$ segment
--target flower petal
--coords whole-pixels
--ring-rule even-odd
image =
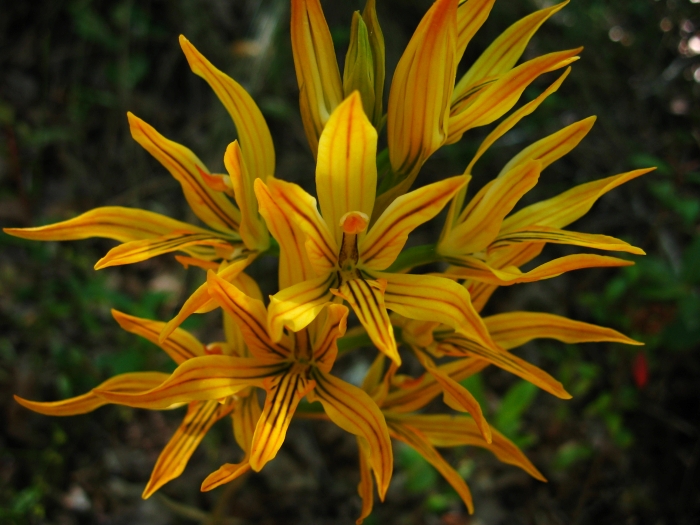
[[[27,400],[16,395],[13,398],[21,405],[37,413],[53,416],[70,416],[88,413],[110,402],[95,394],[93,390],[102,389],[109,389],[116,392],[130,393],[147,391],[158,386],[168,379],[168,374],[157,372],[134,372],[117,375],[107,380],[88,393],[64,400],[49,402],[39,402]]]
[[[505,234],[499,234],[489,247],[489,251],[513,244],[536,242],[542,242],[558,244],[566,244],[611,251],[621,251],[638,255],[645,255],[644,251],[621,240],[609,236],[576,232],[545,226],[532,226],[522,229],[511,231]]]
[[[231,403],[222,405],[216,400],[190,403],[185,418],[173,436],[160,454],[147,485],[142,495],[142,499],[147,499],[161,487],[168,482],[180,476],[184,470],[192,454],[214,423],[231,412],[233,407]]]
[[[385,45],[383,34],[376,13],[376,0],[367,0],[362,14],[362,18],[367,27],[370,47],[372,51],[373,65],[374,91],[375,105],[373,111],[373,123],[378,130],[381,126],[383,118],[383,96],[386,72]]]
[[[223,465],[216,471],[207,476],[203,482],[200,489],[202,492],[206,492],[232,481],[251,470],[250,464],[247,458],[238,464],[232,464],[228,463]]]
[[[311,376],[316,382],[316,386],[309,397],[321,402],[328,417],[341,428],[357,436],[359,440],[364,440],[369,454],[369,461],[374,472],[380,497],[383,502],[390,481],[393,469],[393,458],[390,438],[384,417],[374,401],[362,390],[331,375],[314,368],[311,372]]]
[[[239,400],[232,416],[233,424],[234,436],[238,444],[247,456],[249,456],[256,427],[262,413],[259,403],[257,393],[254,388],[249,394]]]
[[[324,372],[329,372],[335,361],[338,351],[337,343],[338,339],[344,335],[347,327],[347,318],[349,311],[345,306],[341,305],[331,304],[326,308],[326,319],[322,326],[318,329],[314,335],[313,346],[313,358],[317,367]]]
[[[364,113],[359,92],[354,92],[334,110],[320,137],[316,173],[316,186],[321,213],[335,241],[335,245],[340,246],[342,239],[341,218],[348,212],[357,211],[371,217],[374,204],[377,181],[376,153],[377,141],[377,132]]]
[[[496,0],[460,0],[457,12],[457,34],[456,56],[458,61],[462,58],[467,46],[473,37],[488,17]]]
[[[212,65],[185,37],[180,35],[180,44],[193,72],[205,80],[211,87],[227,110],[234,122],[241,146],[243,157],[251,179],[260,178],[264,180],[269,176],[274,174],[275,166],[275,155],[272,139],[268,127],[262,114],[252,98],[238,83]]]
[[[552,338],[570,344],[588,342],[600,342],[607,341],[625,344],[638,345],[642,344],[612,329],[578,321],[547,313],[517,311],[485,317],[484,321],[495,341],[505,349],[511,349],[522,345],[533,339],[540,338]]]
[[[240,211],[220,192],[214,191],[205,183],[200,174],[200,170],[208,173],[206,166],[187,148],[167,139],[160,134],[151,126],[129,112],[128,116],[132,137],[162,164],[181,185],[186,199],[193,211],[201,220],[214,229],[229,234],[233,231],[237,231],[240,221]]]
[[[460,176],[450,178],[422,187],[395,199],[382,214],[372,227],[369,232],[359,243],[358,248],[361,266],[374,270],[384,270],[392,264],[403,248],[410,232],[420,225],[435,217],[443,208],[446,204],[467,181],[465,177]]]
[[[371,514],[373,506],[374,484],[373,485],[372,474],[370,464],[370,452],[366,449],[366,441],[362,441],[358,436],[357,440],[358,446],[360,481],[358,485],[358,493],[362,501],[362,507],[360,515],[356,521],[356,525],[361,525],[365,519]]]

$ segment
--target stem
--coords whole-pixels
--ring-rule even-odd
[[[411,269],[415,267],[435,262],[440,262],[443,258],[437,253],[436,244],[418,246],[406,249],[401,253],[393,264],[385,271],[393,273],[400,273]]]

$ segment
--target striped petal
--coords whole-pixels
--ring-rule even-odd
[[[295,411],[302,398],[315,386],[315,382],[292,370],[283,374],[266,379],[263,385],[267,392],[264,409],[258,421],[253,438],[249,461],[252,469],[259,472],[266,463],[275,457],[283,442]]]
[[[446,179],[423,187],[401,196],[394,200],[374,224],[367,235],[360,241],[358,246],[361,266],[374,270],[384,270],[392,264],[403,248],[410,232],[420,225],[435,217],[443,208],[446,204],[467,181],[466,177],[460,176]]]
[[[319,0],[291,0],[291,40],[295,67],[300,93],[300,106],[304,127],[312,152],[316,155],[319,138],[332,112],[343,100],[342,82],[331,35]]]
[[[193,72],[205,80],[211,87],[232,118],[236,128],[238,139],[241,145],[242,155],[250,177],[250,181],[259,178],[264,180],[275,173],[275,155],[272,139],[268,127],[262,114],[252,98],[238,83],[212,65],[182,34],[179,38],[181,47]]]
[[[362,447],[369,451],[369,462],[374,472],[380,497],[383,502],[393,471],[393,458],[390,438],[384,417],[374,401],[362,390],[331,375],[314,368],[311,372],[311,376],[316,382],[316,386],[309,396],[311,402],[316,400],[321,402],[328,417],[341,428],[357,436],[359,441],[363,441]]]
[[[274,342],[282,339],[284,327],[296,333],[310,324],[327,304],[333,300],[331,289],[337,285],[337,277],[335,273],[330,273],[320,277],[309,280],[284,289],[270,297],[270,303],[268,307],[268,324],[270,336]]]
[[[249,386],[261,386],[265,378],[279,374],[288,365],[277,360],[262,360],[258,358],[242,358],[219,355],[208,355],[187,360],[178,367],[163,384],[145,392],[130,394],[118,392],[102,387],[94,389],[96,393],[108,401],[138,408],[165,409],[176,403],[221,399],[234,394]]]
[[[214,191],[205,183],[200,174],[200,170],[209,173],[205,165],[187,148],[167,139],[160,134],[151,126],[129,112],[128,117],[132,137],[162,164],[181,185],[186,199],[193,211],[201,220],[214,229],[229,234],[233,231],[237,231],[240,221],[240,211],[220,192]]]
[[[77,240],[98,237],[113,239],[120,242],[127,242],[154,238],[176,233],[183,234],[212,234],[206,230],[150,211],[114,206],[97,208],[84,213],[72,219],[44,226],[28,228],[3,228],[4,233],[30,240],[53,241]]]
[[[268,334],[267,327],[267,312],[262,301],[250,297],[228,282],[210,270],[207,275],[208,290],[212,297],[234,320],[240,329],[247,346],[253,356],[261,358],[274,358],[285,359],[291,355],[291,342],[283,339],[282,344],[274,343]]]
[[[205,435],[213,425],[217,421],[230,413],[233,407],[232,403],[222,404],[215,400],[190,403],[185,418],[175,433],[159,456],[148,483],[142,495],[142,499],[147,499],[161,487],[168,482],[180,476],[184,470],[190,458]]]
[[[487,19],[496,0],[460,0],[457,12],[457,36],[456,55],[458,63],[462,57],[469,43],[478,30]]]
[[[383,117],[383,96],[386,72],[385,43],[383,33],[380,26],[376,11],[376,0],[367,0],[362,14],[362,18],[367,28],[368,32],[369,43],[372,53],[373,64],[374,94],[375,105],[372,112],[373,116],[372,121],[377,129],[381,128]]]
[[[326,319],[322,326],[318,329],[314,335],[313,345],[313,357],[315,365],[324,372],[329,372],[335,361],[338,351],[337,340],[345,334],[347,323],[347,318],[349,311],[346,306],[332,304],[327,307],[326,312]]]
[[[158,386],[168,379],[168,374],[157,372],[134,372],[117,375],[105,381],[88,393],[64,400],[49,402],[39,402],[27,400],[16,395],[14,397],[15,401],[26,408],[41,414],[53,416],[70,416],[88,413],[110,402],[94,393],[97,389],[108,389],[112,391],[124,393],[135,393],[147,391]]]
[[[436,447],[475,446],[487,449],[493,453],[501,462],[519,467],[536,479],[546,482],[545,478],[525,456],[517,446],[496,430],[492,429],[493,440],[490,444],[484,440],[475,422],[472,418],[464,416],[413,414],[400,415],[396,414],[386,415],[391,425],[399,422],[404,425],[409,425],[419,431]]]
[[[437,470],[454,489],[465,504],[470,514],[473,514],[474,510],[472,497],[469,489],[464,480],[454,468],[449,465],[433,446],[425,435],[415,428],[399,421],[390,419],[388,422],[389,430],[392,437],[401,441],[412,447],[416,451]]]
[[[359,438],[357,438],[359,458],[360,481],[358,485],[358,493],[362,501],[362,507],[360,515],[356,521],[356,525],[361,525],[365,519],[371,514],[373,508],[374,498],[374,486],[372,478],[372,474],[370,464],[370,454],[368,450],[365,450],[366,446],[364,442]]]
[[[634,345],[642,344],[612,329],[578,321],[547,313],[517,311],[485,317],[484,321],[495,341],[505,349],[515,348],[537,338],[551,338],[570,344],[589,342],[613,342]]]
[[[216,471],[207,476],[203,482],[200,489],[202,492],[206,492],[232,481],[250,471],[251,467],[248,459],[246,459],[237,464],[232,464],[228,463],[223,465]]]
[[[394,336],[393,328],[386,309],[384,295],[387,282],[382,279],[376,280],[352,279],[342,284],[334,293],[349,303],[372,341],[378,349],[398,365],[402,364]]]
[[[373,209],[377,182],[376,153],[377,133],[363,111],[362,102],[359,92],[355,92],[334,110],[320,138],[316,171],[316,187],[321,213],[335,241],[335,245],[340,246],[342,239],[341,218],[349,212],[360,212],[370,217]]]
[[[499,234],[489,247],[489,251],[497,249],[514,244],[537,242],[574,245],[584,247],[610,251],[620,251],[640,255],[645,255],[644,251],[621,240],[609,236],[576,232],[545,226],[532,226],[518,230],[515,230],[505,234]]]
[[[198,339],[188,332],[182,329],[178,328],[170,334],[168,338],[161,342],[159,340],[159,336],[166,323],[133,316],[112,309],[111,313],[122,329],[140,336],[161,347],[178,365],[185,361],[194,357],[205,355],[204,346]]]

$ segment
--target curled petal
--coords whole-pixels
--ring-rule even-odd
[[[576,232],[545,226],[532,226],[503,234],[499,234],[489,247],[489,251],[499,249],[505,246],[522,243],[541,242],[560,244],[566,244],[611,251],[621,251],[638,255],[645,255],[644,251],[621,240],[609,236]]]
[[[327,307],[326,311],[327,313],[325,321],[322,326],[318,329],[314,335],[313,348],[313,357],[317,367],[324,372],[329,372],[335,361],[338,351],[337,340],[345,334],[347,323],[347,318],[349,311],[346,306],[333,304]]]
[[[232,464],[228,463],[223,465],[216,471],[206,477],[201,486],[201,491],[206,492],[232,481],[251,470],[250,464],[247,458],[239,464]]]

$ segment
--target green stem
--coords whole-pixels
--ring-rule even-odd
[[[417,246],[406,249],[401,253],[393,264],[386,270],[387,272],[398,273],[418,266],[441,261],[442,257],[437,252],[437,248],[435,244]]]

